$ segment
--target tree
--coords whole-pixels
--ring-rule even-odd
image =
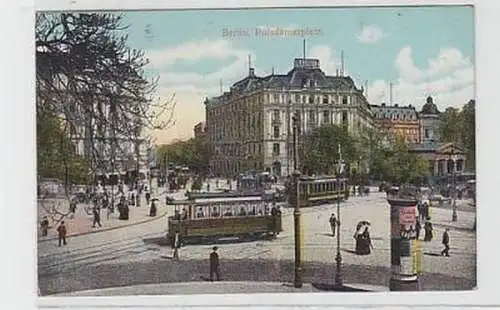
[[[387,153],[387,163],[384,163],[387,169],[385,173],[385,178],[397,184],[406,184],[413,181],[418,178],[427,176],[430,173],[428,163],[425,159],[420,158],[417,154],[411,152],[410,146],[403,136],[396,136],[391,148]]]
[[[134,146],[137,159],[139,155],[139,144],[149,139],[145,132],[167,128],[172,122],[174,104],[173,97],[166,100],[156,96],[157,77],[149,78],[145,71],[148,61],[143,51],[130,48],[121,16],[113,13],[36,13],[35,29],[36,91],[37,125],[39,130],[37,137],[39,157],[39,175],[62,175],[61,166],[65,167],[64,179],[67,198],[69,185],[73,182],[85,181],[80,178],[88,169],[92,173],[114,171],[117,158],[131,158],[130,144]],[[72,143],[66,136],[85,141],[85,149],[84,158],[75,155]]]
[[[441,140],[445,142],[452,142],[459,143],[461,139],[462,125],[460,117],[460,111],[457,109],[452,107],[448,107],[444,112],[441,117],[442,117],[441,121],[440,132]]]
[[[304,140],[299,151],[300,161],[302,171],[308,174],[335,174],[339,159],[338,146],[340,143],[341,147],[343,160],[349,163],[354,161],[359,158],[354,137],[348,131],[346,127],[335,125],[326,125],[315,129],[310,133],[301,138]]]
[[[210,150],[208,144],[203,140],[199,138],[193,138],[185,141],[179,141],[169,144],[159,146],[158,151],[162,158],[166,157],[169,162],[181,165],[186,165],[191,169],[200,173],[208,172],[209,168],[210,155]]]
[[[373,127],[358,133],[357,140],[357,145],[363,165],[369,168],[369,176],[373,179],[381,179],[385,172],[387,172],[390,168],[387,159],[387,153],[392,142],[392,139],[386,130],[378,127]]]
[[[461,143],[465,148],[467,153],[467,157],[466,164],[467,168],[475,171],[475,161],[476,141],[475,132],[476,134],[475,117],[475,100],[470,100],[462,109],[460,113],[460,120],[462,125],[461,138]]]
[[[89,179],[89,168],[88,164],[83,157],[78,155],[75,151],[72,143],[66,135],[59,119],[49,113],[41,113],[37,115],[37,159],[38,175],[42,178],[56,178],[65,182],[65,184],[86,184]]]
[[[467,156],[466,164],[468,169],[475,170],[475,100],[471,100],[463,106],[461,110],[454,108],[447,108],[442,116],[440,129],[441,139],[444,142],[451,142],[456,143],[462,146],[466,149],[466,158]]]
[[[127,157],[129,150],[122,145],[144,140],[144,129],[163,129],[170,124],[172,114],[165,120],[160,120],[160,116],[172,111],[174,101],[155,99],[157,78],[149,79],[144,71],[148,62],[143,51],[129,48],[127,44],[128,37],[124,34],[127,27],[123,25],[121,15],[106,13],[38,13],[36,17],[35,35],[36,55],[36,77],[37,113],[49,111],[66,122],[68,131],[84,127],[84,132],[78,132],[81,138],[86,140],[88,148],[86,156],[90,159],[94,170],[101,170],[109,167],[109,150],[101,145],[111,146],[113,158],[118,156]],[[92,125],[98,129],[93,131]]]

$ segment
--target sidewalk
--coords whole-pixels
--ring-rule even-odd
[[[430,207],[430,215],[432,224],[435,226],[449,227],[450,229],[465,230],[472,230],[475,221],[476,213],[474,212],[461,211],[457,211],[457,221],[452,223],[452,209],[447,209]]]
[[[265,293],[301,293],[324,292],[305,282],[302,288],[296,288],[290,283],[272,282],[230,281],[210,282],[204,281],[202,282],[162,283],[158,284],[148,284],[119,287],[82,291],[52,295],[53,297],[62,296],[102,296],[147,295],[184,295],[189,294],[225,294],[229,293],[234,294]],[[349,285],[361,290],[375,292],[388,291],[387,287],[359,284]]]
[[[88,210],[90,214],[87,213],[83,204],[78,205],[73,219],[69,216],[64,218],[68,233],[68,237],[81,235],[103,231],[131,226],[155,220],[166,215],[169,209],[165,204],[165,197],[166,193],[162,192],[158,196],[152,195],[159,199],[157,203],[157,217],[149,217],[150,206],[146,204],[144,195],[141,196],[141,207],[129,206],[129,220],[118,220],[119,212],[115,209],[114,213],[110,213],[108,219],[107,209],[101,209],[101,221],[102,227],[93,228],[93,215],[90,209]],[[62,213],[66,213],[69,208],[69,204],[67,200],[50,200],[45,202],[45,209],[41,202],[38,202],[38,220],[37,225],[38,241],[41,242],[49,240],[57,239],[57,229],[58,222],[53,222],[49,214],[49,227],[48,236],[42,236],[39,224],[43,216],[47,214],[46,208],[55,203],[59,205],[57,208]],[[180,200],[184,195],[184,191],[178,191],[167,195],[179,197]],[[58,215],[55,220],[59,219]]]

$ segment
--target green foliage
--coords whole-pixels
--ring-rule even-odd
[[[334,174],[338,158],[338,144],[342,144],[343,159],[351,165],[350,173],[351,183],[361,184],[366,177],[363,166],[369,166],[372,176],[377,176],[381,179],[400,184],[408,183],[420,177],[426,177],[429,173],[428,162],[411,151],[409,143],[402,136],[391,137],[384,131],[374,128],[361,133],[357,137],[353,137],[345,128],[333,125],[317,128],[305,140],[301,150],[301,162],[306,173],[313,174]],[[354,167],[353,163],[358,163],[357,168]]]
[[[358,158],[358,151],[356,148],[354,137],[349,133],[345,127],[334,125],[327,125],[315,129],[308,135],[304,137],[300,150],[300,160],[302,171],[309,174],[335,174],[339,157],[338,150],[338,145],[341,144],[342,154],[343,161],[352,162]]]
[[[85,160],[75,152],[74,147],[64,130],[60,120],[52,114],[47,112],[39,112],[37,115],[37,158],[38,176],[42,178],[56,178],[60,180],[65,184],[86,184],[89,180],[89,168]]]
[[[426,176],[430,173],[428,161],[419,157],[416,153],[411,152],[409,143],[406,142],[404,138],[397,136],[387,158],[388,163],[387,168],[389,168],[386,172],[386,179],[398,184],[405,184],[417,178]]]
[[[467,169],[475,170],[475,100],[471,100],[463,106],[461,110],[454,108],[450,108],[446,109],[442,116],[440,129],[441,139],[444,142],[453,142],[463,146],[466,150],[467,159],[466,161]]]
[[[166,158],[168,162],[187,166],[191,169],[200,172],[206,172],[209,168],[209,162],[211,154],[208,145],[202,140],[198,138],[193,138],[186,141],[181,141],[166,145],[161,145],[158,149],[162,161]]]
[[[460,140],[460,134],[462,131],[462,124],[460,115],[460,111],[457,109],[452,107],[448,107],[442,115],[440,130],[440,136],[442,141],[447,142],[453,142],[458,143]]]

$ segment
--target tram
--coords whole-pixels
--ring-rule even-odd
[[[248,237],[255,238],[266,236],[277,236],[282,230],[281,213],[278,208],[272,206],[269,201],[260,195],[246,196],[239,196],[235,194],[228,197],[226,192],[226,197],[215,195],[193,197],[187,200],[169,202],[174,208],[174,216],[168,217],[168,227],[167,240],[170,245],[174,246],[176,232],[178,233],[181,240],[185,243],[200,241],[209,241],[227,237],[248,238]]]
[[[299,193],[301,207],[305,207],[334,202],[338,200],[347,200],[349,195],[348,188],[348,179],[344,178],[339,178],[327,176],[316,176],[312,177],[308,176],[301,176],[299,179]]]

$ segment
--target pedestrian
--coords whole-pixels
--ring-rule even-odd
[[[96,207],[94,207],[93,210],[93,224],[92,226],[94,229],[97,223],[100,226],[98,227],[102,227],[101,223],[100,214],[100,209]]]
[[[179,260],[179,254],[178,252],[181,244],[180,235],[179,231],[176,231],[174,239],[174,244],[173,260]]]
[[[210,281],[213,281],[213,276],[215,273],[216,277],[216,281],[220,281],[219,259],[219,256],[217,252],[218,248],[219,247],[215,246],[211,249],[213,250],[210,254]]]
[[[42,235],[43,236],[47,236],[48,234],[49,221],[47,217],[48,216],[44,216],[40,224],[41,225]]]
[[[332,233],[332,236],[335,237],[336,235],[336,231],[337,221],[335,213],[332,213],[330,218],[329,221]]]
[[[62,242],[64,246],[65,245],[67,244],[66,239],[67,231],[64,220],[63,220],[57,229],[58,235],[58,244],[60,248]]]
[[[419,238],[421,229],[422,229],[420,221],[421,220],[417,217],[415,229],[416,237],[417,241]]]
[[[432,241],[433,237],[433,227],[431,222],[430,221],[430,217],[426,218],[426,222],[424,225],[424,229],[425,233],[424,237],[424,241]]]
[[[157,208],[156,205],[155,200],[154,198],[151,202],[150,211],[149,215],[151,216],[149,217],[155,217],[157,212]]]
[[[450,239],[448,231],[449,231],[449,228],[446,228],[443,234],[442,239],[442,244],[443,244],[445,248],[441,251],[441,255],[444,256],[449,257],[449,249],[450,249],[449,245]]]

